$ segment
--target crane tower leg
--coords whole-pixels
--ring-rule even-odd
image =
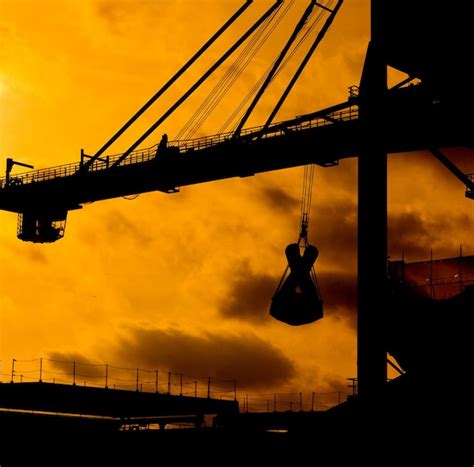
[[[358,161],[358,336],[358,384],[360,398],[376,400],[386,382],[387,374],[385,335],[385,328],[387,273],[387,153],[384,141],[384,101],[387,90],[387,67],[384,58],[382,32],[380,28],[383,2],[372,0],[372,39],[369,46],[360,87],[360,115],[363,134],[361,151]]]

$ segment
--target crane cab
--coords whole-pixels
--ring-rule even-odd
[[[17,236],[20,240],[35,243],[52,243],[64,237],[66,224],[67,211],[62,212],[52,213],[21,213],[18,215]]]

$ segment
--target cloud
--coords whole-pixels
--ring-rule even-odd
[[[270,303],[281,277],[278,277],[263,273],[257,273],[251,270],[248,261],[244,261],[237,269],[234,279],[228,291],[220,302],[219,311],[222,317],[250,322],[256,324],[263,324],[272,322],[269,313]],[[357,302],[357,279],[355,274],[343,271],[316,271],[321,291],[325,304],[325,311],[338,317],[347,318],[355,327],[355,313]]]
[[[118,236],[125,238],[131,238],[142,245],[146,245],[150,243],[152,239],[150,236],[144,233],[144,227],[146,222],[141,227],[135,224],[120,212],[116,210],[109,211],[105,220],[105,226],[109,234],[116,240]]]
[[[429,218],[423,215],[422,211],[413,209],[404,211],[393,211],[389,213],[388,225],[389,255],[399,259],[404,251],[408,259],[425,259],[429,257],[431,248],[435,249],[436,256],[451,256],[456,253],[452,246],[456,244],[456,232],[469,230],[474,227],[474,221],[469,215],[452,213],[440,212]],[[346,199],[340,199],[318,206],[312,217],[312,225],[310,229],[310,242],[316,245],[320,251],[320,257],[318,261],[324,261],[334,267],[354,269],[352,264],[356,260],[357,244],[357,205],[355,201]]]
[[[43,252],[44,246],[33,245],[24,243],[22,244],[16,242],[11,245],[11,249],[14,254],[23,256],[29,260],[36,263],[44,265],[48,264],[48,259],[47,255]]]
[[[234,279],[225,295],[220,302],[219,311],[222,316],[245,321],[250,321],[259,324],[272,321],[268,313],[271,299],[278,285],[279,278],[263,273],[256,273],[251,269],[248,261],[243,261],[236,269]]]
[[[175,21],[178,15],[177,11],[176,0],[172,2],[158,2],[154,0],[94,0],[94,6],[95,12],[99,19],[103,21],[111,31],[116,34],[122,34],[133,29],[134,25],[141,27],[156,25],[164,26],[162,22],[171,19]],[[162,29],[167,30],[167,25]]]
[[[320,252],[320,256],[319,261],[325,260],[328,264],[340,266],[346,268],[355,260],[357,248],[357,206],[354,201],[345,198],[340,200],[329,200],[325,204],[321,205],[313,212],[309,235],[311,243],[317,246]]]
[[[356,275],[345,272],[335,271],[323,271],[317,275],[322,297],[323,297],[325,313],[349,320],[347,321],[355,328],[356,324],[357,290],[357,279]]]
[[[131,328],[129,333],[120,340],[112,356],[116,360],[126,364],[149,369],[166,369],[194,377],[210,376],[221,379],[236,379],[240,388],[260,389],[277,386],[290,380],[296,374],[295,365],[278,348],[256,336],[248,333],[236,334],[213,333],[208,332],[198,336],[189,334],[177,329],[146,329],[137,327]]]
[[[267,186],[259,190],[259,194],[263,202],[271,209],[273,209],[280,213],[287,215],[298,207],[300,203],[300,201],[287,193],[282,188],[274,186]]]
[[[154,6],[153,2],[143,0],[139,2],[127,0],[99,0],[95,2],[95,9],[98,16],[105,21],[112,27],[118,27],[119,24],[127,20],[130,16],[147,10],[152,11],[158,12],[158,7]]]
[[[76,376],[78,380],[86,378],[91,379],[95,379],[104,378],[105,372],[105,365],[99,364],[89,359],[82,354],[73,352],[51,352],[45,362],[45,366],[50,365],[57,370],[58,370],[57,379],[71,379],[74,366],[72,362],[75,362]]]
[[[456,243],[455,231],[471,230],[474,226],[472,218],[465,214],[453,214],[449,215],[449,221],[442,213],[437,217],[428,219],[424,218],[420,212],[414,211],[391,214],[389,221],[389,254],[391,254],[396,258],[400,258],[404,252],[407,260],[424,259],[428,259],[430,254],[430,249],[433,248],[437,257],[450,256],[456,253],[453,249],[453,242]]]
[[[357,204],[344,198],[318,207],[318,211],[313,216],[313,228],[310,232],[310,241],[320,249],[320,257],[316,263],[316,271],[325,307],[325,313],[346,320],[351,327],[356,327],[357,283],[356,254],[357,250]],[[412,210],[404,212],[391,212],[389,216],[389,254],[395,259],[400,259],[404,251],[407,260],[428,259],[432,247],[437,257],[449,257],[457,253],[455,246],[455,231],[465,229],[473,229],[474,223],[471,218],[464,214],[452,214],[447,223],[443,212],[432,218],[426,218],[421,211]],[[243,260],[229,279],[228,290],[220,302],[218,310],[222,317],[259,324],[271,323],[268,311],[272,298],[281,276],[254,271],[247,260]],[[277,199],[281,194],[277,189],[275,197],[272,191],[267,191],[266,195],[271,199]]]

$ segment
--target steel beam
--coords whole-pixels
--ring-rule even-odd
[[[387,381],[387,358],[385,338],[387,271],[387,149],[385,139],[385,101],[387,94],[387,69],[383,47],[383,32],[380,24],[383,18],[383,2],[379,0],[372,0],[372,36],[367,55],[360,87],[360,116],[362,131],[361,152],[358,161],[358,343],[358,372],[359,396],[368,399],[377,399]]]

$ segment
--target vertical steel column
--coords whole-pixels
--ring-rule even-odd
[[[366,398],[372,398],[378,395],[386,382],[387,377],[385,329],[387,270],[387,155],[384,137],[385,133],[384,103],[387,90],[387,67],[384,55],[383,36],[384,0],[372,0],[371,5],[372,25],[371,37],[360,87],[360,114],[362,134],[362,146],[358,161],[358,312],[358,370],[359,396]]]

